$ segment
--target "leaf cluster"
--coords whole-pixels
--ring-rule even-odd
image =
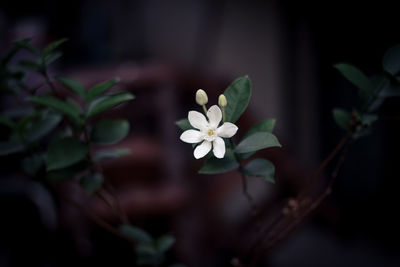
[[[377,111],[387,97],[400,96],[400,45],[396,45],[386,51],[382,59],[382,74],[370,76],[368,76],[361,70],[350,64],[340,63],[333,66],[358,90],[359,104],[350,110],[339,108],[333,109],[333,118],[337,125],[344,130],[350,132],[353,140],[371,133],[371,125],[378,119],[378,115]]]

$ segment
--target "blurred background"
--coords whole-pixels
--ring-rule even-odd
[[[254,123],[266,118],[277,118],[275,133],[283,145],[283,149],[273,149],[261,154],[270,158],[276,165],[276,185],[255,178],[249,179],[249,190],[264,211],[266,217],[276,211],[276,207],[295,194],[304,181],[338,142],[342,134],[332,120],[332,107],[342,107],[352,109],[358,91],[331,66],[340,62],[348,62],[360,68],[368,75],[381,72],[381,59],[386,49],[400,42],[398,12],[393,1],[376,1],[372,3],[339,0],[333,1],[267,1],[157,0],[11,1],[0,2],[0,51],[7,51],[14,40],[33,36],[33,43],[40,47],[56,39],[66,37],[70,40],[61,47],[64,55],[53,67],[52,74],[60,73],[78,79],[87,86],[117,76],[121,78],[121,86],[133,92],[137,98],[132,102],[104,115],[111,118],[126,117],[131,121],[131,134],[120,145],[132,149],[132,155],[107,163],[103,167],[131,221],[156,236],[165,233],[173,233],[177,241],[169,257],[190,266],[230,266],[230,260],[241,253],[251,240],[252,231],[250,208],[242,193],[240,176],[233,172],[217,176],[197,175],[201,162],[193,159],[191,147],[179,141],[180,130],[174,125],[175,121],[187,116],[187,111],[197,108],[194,99],[195,90],[202,87],[209,94],[210,104],[216,104],[218,95],[238,76],[249,75],[252,82],[253,95],[248,109],[238,123],[241,134]],[[398,201],[399,175],[399,133],[398,121],[378,121],[372,134],[354,144],[334,186],[333,193],[314,214],[261,260],[260,266],[400,266]],[[23,178],[14,179],[2,162],[0,186],[0,266],[68,266],[75,265],[98,266],[134,266],[134,255],[130,245],[99,228],[73,207],[62,201],[60,195],[69,195],[90,206],[96,213],[116,224],[118,219],[104,207],[100,200],[84,198],[72,182],[49,190]],[[382,114],[399,115],[399,98],[384,102]],[[327,177],[332,169],[330,165],[326,171]]]

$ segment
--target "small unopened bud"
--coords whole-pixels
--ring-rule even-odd
[[[227,105],[227,101],[226,97],[222,94],[219,96],[218,103],[220,107],[226,107]]]
[[[200,106],[204,105],[208,103],[208,97],[205,91],[201,89],[198,89],[196,93],[196,100],[197,104],[202,105]]]

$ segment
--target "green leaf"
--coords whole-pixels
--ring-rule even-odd
[[[119,157],[131,154],[131,150],[126,148],[121,148],[123,149],[108,150],[104,150],[98,151],[94,154],[94,158],[93,156],[95,162],[100,162],[104,160],[119,158]]]
[[[144,230],[140,228],[129,225],[120,225],[119,228],[120,231],[127,236],[131,238],[135,241],[139,243],[152,243],[153,241],[153,239],[149,233]]]
[[[68,167],[51,171],[47,172],[46,175],[46,179],[52,182],[55,182],[67,179],[74,179],[77,174],[82,172],[86,170],[90,167],[87,161],[80,161],[78,163]]]
[[[34,154],[32,155],[27,157],[22,160],[22,168],[25,172],[27,174],[33,176],[38,172],[43,165],[44,163],[43,156],[40,154]]]
[[[257,132],[245,138],[236,146],[235,151],[237,153],[245,153],[257,151],[261,149],[263,149],[273,147],[281,147],[281,145],[276,137],[272,134],[268,132]]]
[[[40,54],[40,53],[39,49],[35,47],[35,46],[30,43],[31,38],[24,38],[26,39],[19,40],[14,42],[14,44],[18,47],[23,48],[29,51],[34,54],[39,56]]]
[[[87,145],[76,139],[72,137],[65,137],[57,140],[51,144],[46,154],[45,159],[48,171],[60,169],[67,167],[79,162],[85,158],[88,152]]]
[[[393,75],[395,75],[399,73],[400,69],[400,44],[398,44],[388,49],[384,55],[383,60],[382,58],[382,63],[384,70]]]
[[[2,156],[20,152],[24,150],[24,147],[22,143],[17,140],[9,140],[11,141],[6,141],[0,142],[0,156]]]
[[[350,128],[351,117],[351,113],[343,109],[339,108],[335,108],[334,110],[333,108],[333,117],[337,125],[341,128],[345,130],[349,130]]]
[[[100,173],[91,173],[86,175],[81,178],[80,183],[81,187],[90,195],[91,195],[99,189],[100,189],[104,181],[104,178],[102,174]]]
[[[160,253],[164,253],[166,252],[172,247],[175,242],[175,238],[171,235],[165,235],[157,239],[156,244],[158,251],[162,252]]]
[[[119,93],[98,98],[91,102],[88,108],[87,113],[87,119],[92,117],[106,110],[116,106],[124,102],[134,99],[134,97],[131,93],[125,92],[123,93]]]
[[[71,91],[76,93],[83,97],[84,99],[86,96],[86,91],[82,84],[78,81],[74,79],[65,77],[57,77],[56,80],[60,82],[63,86]]]
[[[80,114],[83,114],[83,111],[81,106],[77,101],[73,99],[68,97],[65,101],[65,103],[72,107],[74,109]]]
[[[257,132],[267,132],[272,133],[273,130],[275,125],[276,120],[274,119],[268,119],[264,120],[250,128],[246,134],[243,136],[245,137],[249,136]]]
[[[193,129],[193,128],[189,122],[189,120],[187,119],[183,119],[176,121],[175,124],[184,131],[191,129]]]
[[[244,174],[248,176],[262,177],[266,179],[266,180],[270,182],[275,183],[274,176],[275,172],[275,168],[273,164],[268,160],[260,158],[258,158],[251,161],[243,168],[240,171]]]
[[[12,129],[15,128],[16,125],[15,124],[12,120],[6,117],[7,116],[0,115],[0,124],[4,125]]]
[[[98,121],[92,130],[91,135],[91,141],[96,143],[107,144],[111,144],[119,141],[126,137],[129,132],[129,122],[126,120],[102,120]]]
[[[41,54],[41,58],[43,59],[48,55],[55,49],[62,44],[68,40],[69,39],[64,38],[63,39],[57,40],[51,43],[44,48],[42,53]]]
[[[111,79],[102,83],[98,84],[94,86],[88,91],[87,96],[87,101],[91,101],[92,100],[106,91],[112,87],[120,81],[120,79],[118,78],[114,78],[112,79]]]
[[[362,118],[360,118],[363,125],[369,126],[373,123],[378,120],[378,116],[374,114],[365,114],[360,117]]]
[[[333,66],[338,69],[346,79],[350,81],[351,83],[364,92],[363,94],[371,95],[373,92],[373,85],[369,78],[360,70],[354,66],[349,64],[344,63],[340,63]]]
[[[59,58],[63,55],[61,52],[55,52],[57,53],[52,53],[48,55],[44,58],[44,63],[46,66],[50,64]]]
[[[235,169],[239,167],[239,163],[238,163],[232,150],[230,149],[226,149],[226,152],[224,158],[220,159],[217,158],[213,156],[206,160],[203,165],[201,169],[200,168],[199,173],[204,174],[215,174],[224,173]]]
[[[142,257],[142,264],[147,264],[151,262],[158,262],[158,260],[156,259],[158,255],[157,251],[155,247],[152,243],[141,243],[135,247],[135,251],[138,256],[141,257]]]
[[[28,60],[23,60],[19,62],[19,65],[30,70],[38,72],[43,72],[43,66],[40,64],[34,61]]]
[[[230,122],[235,123],[243,113],[247,107],[250,99],[251,93],[251,84],[248,76],[244,76],[237,79],[225,90],[224,94],[227,99],[227,106],[225,107],[226,121]]]
[[[380,97],[385,97],[383,98],[390,97],[396,97],[400,96],[400,86],[397,82],[391,81],[390,81],[386,79],[385,81],[384,79],[381,85],[383,89],[380,91],[379,96]]]
[[[42,105],[49,107],[62,114],[73,120],[75,122],[79,124],[81,121],[80,114],[78,110],[73,108],[72,106],[54,97],[50,96],[32,96],[29,100],[34,103]]]
[[[44,113],[41,117],[39,121],[35,122],[30,128],[26,135],[27,140],[31,142],[36,141],[40,139],[48,134],[54,129],[55,129],[62,119],[62,118],[59,114],[49,113]]]

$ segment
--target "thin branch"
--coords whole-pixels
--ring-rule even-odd
[[[349,132],[347,132],[345,136],[343,136],[339,143],[336,146],[328,156],[320,165],[317,170],[313,173],[311,177],[308,181],[307,183],[300,192],[297,197],[298,200],[302,199],[304,196],[308,191],[310,187],[316,180],[321,174],[328,164],[337,154],[351,137],[352,133],[350,130]]]
[[[258,207],[256,204],[254,199],[248,191],[246,175],[242,173],[241,175],[242,181],[242,189],[243,193],[247,199],[251,207],[251,209],[254,217],[255,216],[258,214]]]
[[[55,96],[60,97],[60,96],[57,91],[53,83],[50,78],[46,69],[45,69],[43,73],[43,75],[47,84],[48,84],[52,92]]]
[[[119,214],[120,220],[121,220],[123,224],[130,224],[127,214],[125,210],[121,204],[118,196],[115,189],[111,183],[106,181],[104,185],[105,185],[106,189],[106,192],[110,194],[113,198],[117,209],[117,213]]]
[[[340,169],[350,148],[351,142],[349,142],[346,146],[341,155],[331,175],[331,177],[327,185],[325,190],[316,198],[314,202],[304,210],[302,214],[295,218],[295,220],[291,222],[287,225],[282,227],[282,229],[276,234],[271,236],[270,238],[264,239],[263,243],[266,243],[266,246],[261,251],[266,251],[276,245],[280,241],[286,237],[303,219],[317,208],[331,193],[333,184],[338,175]],[[251,266],[257,262],[263,254],[261,252],[253,258]],[[267,240],[270,239],[270,241]]]

